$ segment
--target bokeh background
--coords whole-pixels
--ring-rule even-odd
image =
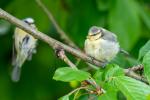
[[[121,47],[128,51],[132,57],[128,58],[123,57],[118,55],[116,62],[122,67],[130,66],[139,63],[134,59],[137,59],[140,47],[150,39],[150,0],[42,0],[43,2],[48,8],[50,10],[60,26],[75,43],[83,50],[84,45],[84,41],[87,34],[89,28],[94,25],[103,27],[117,34]],[[13,83],[10,79],[11,67],[12,49],[13,39],[12,37],[15,26],[3,20],[0,20],[0,100],[55,100],[69,92],[74,86],[67,83],[53,80],[52,78],[55,71],[58,67],[63,67],[68,66],[56,57],[53,50],[46,44],[40,41],[39,41],[37,49],[37,54],[33,56],[32,61],[26,62],[23,66],[22,72],[21,79],[18,83]],[[47,16],[39,7],[34,0],[0,0],[0,7],[18,18],[23,19],[27,17],[31,17],[35,19],[38,29],[48,35],[58,40],[63,42],[60,38],[59,34],[56,32],[55,28],[49,20]],[[78,67],[81,68],[86,65],[81,61]],[[75,63],[75,59],[70,55],[69,56]]]

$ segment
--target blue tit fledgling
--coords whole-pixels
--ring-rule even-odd
[[[87,38],[85,41],[85,53],[92,57],[96,58],[96,59],[105,63],[105,64],[112,60],[117,54],[120,50],[120,48],[119,44],[117,40],[117,36],[113,33],[101,27],[93,26],[89,29],[89,30]]]
[[[16,28],[14,34],[14,35],[13,39],[14,37],[13,53],[13,59],[12,63],[13,67],[12,74],[11,79],[12,77],[12,81],[16,82],[19,81],[21,72],[21,68],[23,64],[26,60],[31,60],[32,56],[33,53],[37,53],[36,52],[37,39],[36,39],[31,35],[21,29],[17,27]],[[36,26],[34,24],[34,20],[31,18],[27,18],[23,20],[23,21],[29,25],[34,29],[36,29]]]

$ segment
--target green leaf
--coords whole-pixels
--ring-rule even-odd
[[[115,88],[117,87],[115,87],[110,83],[112,82],[108,82],[106,83],[102,86],[106,92],[107,93],[105,93],[102,95],[98,96],[98,100],[117,100],[117,95],[118,89]]]
[[[108,22],[110,30],[115,33],[118,37],[119,43],[120,41],[121,47],[122,47],[127,50],[131,50],[131,49],[135,44],[139,38],[140,37],[140,33],[141,29],[139,15],[139,11],[138,7],[139,7],[135,1],[136,0],[114,0],[111,5],[113,6],[110,8],[110,12],[108,18],[109,24]]]
[[[150,40],[142,47],[141,48],[139,52],[139,58],[138,56],[139,61],[143,56],[144,58],[144,56],[150,49]]]
[[[143,59],[143,62],[142,62],[144,66],[144,74],[150,84],[150,49],[146,54]]]
[[[98,100],[117,100],[117,93],[113,91],[114,92],[110,91],[108,92],[107,92],[104,94],[98,97]]]
[[[125,76],[116,76],[118,77],[114,77],[112,81],[112,82],[116,87],[117,88],[127,97],[127,100],[146,100],[147,97],[150,93],[150,87],[144,83],[141,82],[129,77]]]
[[[113,77],[118,76],[124,75],[123,69],[121,68],[117,65],[113,64],[114,65],[110,65],[109,71],[108,69],[105,73],[105,80],[108,80]]]
[[[103,76],[102,78],[104,71],[101,70],[103,69],[99,69],[99,71],[98,69],[94,75],[93,74],[94,79],[98,80],[99,81],[103,81]]]
[[[66,95],[62,97],[57,100],[69,100],[69,95]]]
[[[108,64],[110,65],[107,65],[105,69],[100,69],[97,71],[96,72],[94,75],[95,76],[93,76],[97,83],[101,84],[101,85],[106,81],[110,81],[112,77],[117,76],[125,75],[124,74],[122,67],[121,69],[118,65],[112,64]]]
[[[68,67],[64,67],[62,68],[58,68],[55,73],[53,77],[53,79],[66,82],[75,81],[82,81],[88,79],[90,76],[91,75],[87,72],[79,70],[73,69]]]

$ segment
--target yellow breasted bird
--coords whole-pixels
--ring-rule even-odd
[[[117,40],[117,36],[113,33],[101,27],[93,26],[89,29],[89,30],[87,38],[85,41],[85,49],[84,47],[86,54],[87,54],[92,57],[95,58],[100,61],[104,62],[105,64],[112,60],[117,54],[121,49],[120,50],[120,46]]]
[[[31,35],[28,33],[17,27],[16,28],[14,34],[14,35],[13,39],[14,37],[13,53],[13,60],[12,62],[13,68],[11,77],[12,81],[17,82],[19,81],[21,72],[21,68],[23,64],[26,60],[31,60],[32,58],[32,54],[35,53],[36,53],[36,51],[37,39],[36,39]],[[23,20],[23,21],[29,25],[34,29],[36,29],[36,27],[34,23],[34,20],[31,18],[27,18]]]

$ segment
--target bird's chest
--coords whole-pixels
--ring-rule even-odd
[[[15,39],[15,48],[17,52],[17,53],[21,52],[26,55],[30,50],[34,49],[36,45],[37,39],[36,39],[31,35],[22,30],[18,28],[17,28],[14,35]]]
[[[92,41],[91,41],[87,39],[85,42],[85,50],[86,54],[87,54],[94,57],[97,55],[95,54],[99,54],[99,50],[101,49],[101,44],[100,46],[101,42],[100,40]]]
[[[117,54],[119,50],[119,46],[118,43],[114,43],[106,40],[100,39],[92,41],[89,40],[86,40],[85,45],[85,50],[86,54],[87,54],[99,60],[105,61],[106,59],[107,61],[111,59]]]

